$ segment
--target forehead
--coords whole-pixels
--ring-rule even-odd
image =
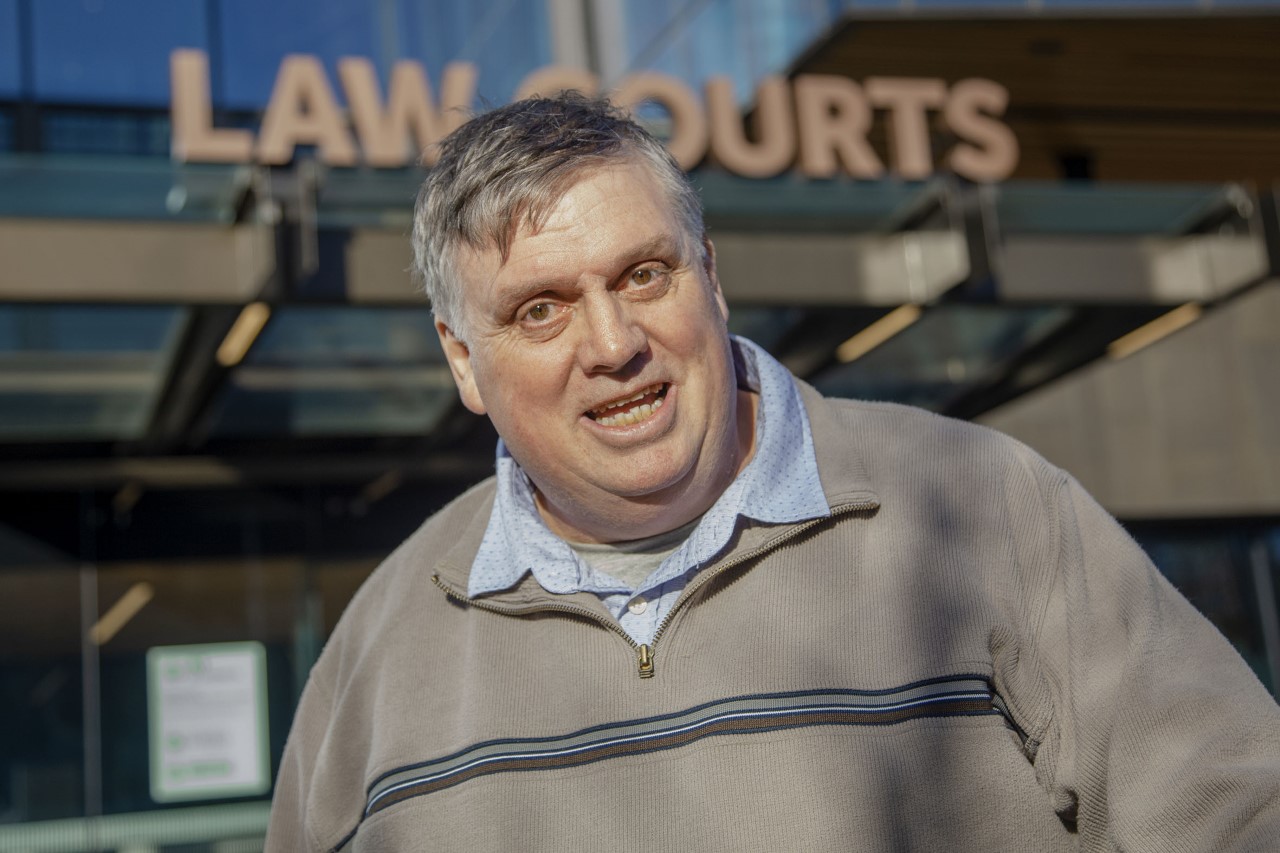
[[[691,238],[673,200],[668,198],[665,186],[646,163],[628,159],[580,170],[537,206],[526,209],[508,238],[505,249],[493,244],[480,247],[462,246],[459,255],[459,271],[470,294],[484,296],[485,285],[592,273],[605,275],[615,271],[610,266],[627,260],[626,255],[640,248],[666,242],[682,253],[689,250]]]

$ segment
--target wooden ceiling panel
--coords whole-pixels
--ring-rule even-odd
[[[1196,110],[1280,113],[1280,16],[1237,17],[1125,18],[1107,17],[1088,19],[1038,18],[949,20],[924,17],[890,20],[851,20],[829,42],[810,52],[799,72],[842,74],[856,78],[878,75],[992,78],[1009,88],[1015,104],[1083,108],[1140,108],[1146,110]]]
[[[1280,175],[1280,15],[1107,16],[1086,17],[1047,16],[945,18],[932,16],[850,19],[825,42],[814,47],[793,71],[797,73],[836,74],[862,80],[874,76],[939,77],[951,82],[970,77],[990,78],[1009,89],[1010,101],[1005,118],[1019,140],[1022,155],[1014,178],[1051,179],[1066,177],[1065,159],[1087,160],[1088,177],[1105,180],[1274,182]],[[871,141],[882,148],[878,127]]]

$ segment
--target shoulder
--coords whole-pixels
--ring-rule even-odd
[[[1070,477],[1026,445],[993,429],[899,404],[825,398],[806,387],[802,392],[812,423],[819,472],[829,495],[840,493],[860,477],[880,504],[879,516],[897,532],[909,537],[927,530],[940,541],[973,543],[978,550],[1012,543],[1024,562],[1039,564],[1051,562],[1061,531],[1059,505]]]
[[[357,664],[371,644],[375,645],[401,625],[409,614],[425,615],[445,600],[431,578],[446,561],[469,563],[483,535],[494,499],[494,477],[489,477],[469,489],[429,517],[392,552],[366,579],[346,607],[317,664],[342,672]]]
[[[825,397],[801,382],[803,400],[810,415],[820,459],[824,450],[829,454],[857,454],[878,489],[884,480],[917,475],[945,484],[955,477],[958,486],[978,488],[989,484],[993,476],[1027,478],[1051,489],[1067,475],[1024,443],[988,427],[941,415],[909,405]]]

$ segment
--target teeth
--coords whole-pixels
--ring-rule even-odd
[[[601,416],[595,419],[598,424],[609,427],[620,426],[627,426],[642,422],[647,419],[663,405],[662,398],[656,400],[651,404],[641,404],[612,416]]]
[[[595,409],[591,410],[591,413],[597,415],[603,415],[607,412],[618,409],[625,405],[639,400],[650,394],[655,394],[662,390],[663,384],[659,383],[642,390],[631,397],[624,400],[617,401]]]

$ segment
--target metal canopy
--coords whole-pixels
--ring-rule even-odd
[[[0,161],[0,172],[23,187],[0,202],[0,450],[7,474],[0,488],[67,490],[72,482],[112,489],[130,481],[163,487],[165,462],[190,486],[330,481],[360,483],[396,470],[410,478],[489,467],[493,432],[458,405],[424,299],[410,281],[408,233],[419,172],[324,171],[311,163],[283,171],[131,163],[122,183],[115,160],[14,157]],[[739,179],[707,170],[696,174],[735,330],[757,340],[826,393],[908,402],[957,416],[972,417],[1102,356],[1110,343],[1184,302],[1209,311],[1279,269],[1273,197],[1233,185],[1066,186],[1022,181],[986,188],[942,179],[922,183]],[[270,316],[243,358],[224,365],[216,355],[245,303],[265,304]],[[888,322],[902,326],[856,359],[847,360],[851,340]],[[108,195],[113,186],[126,193],[87,221],[83,201]]]

